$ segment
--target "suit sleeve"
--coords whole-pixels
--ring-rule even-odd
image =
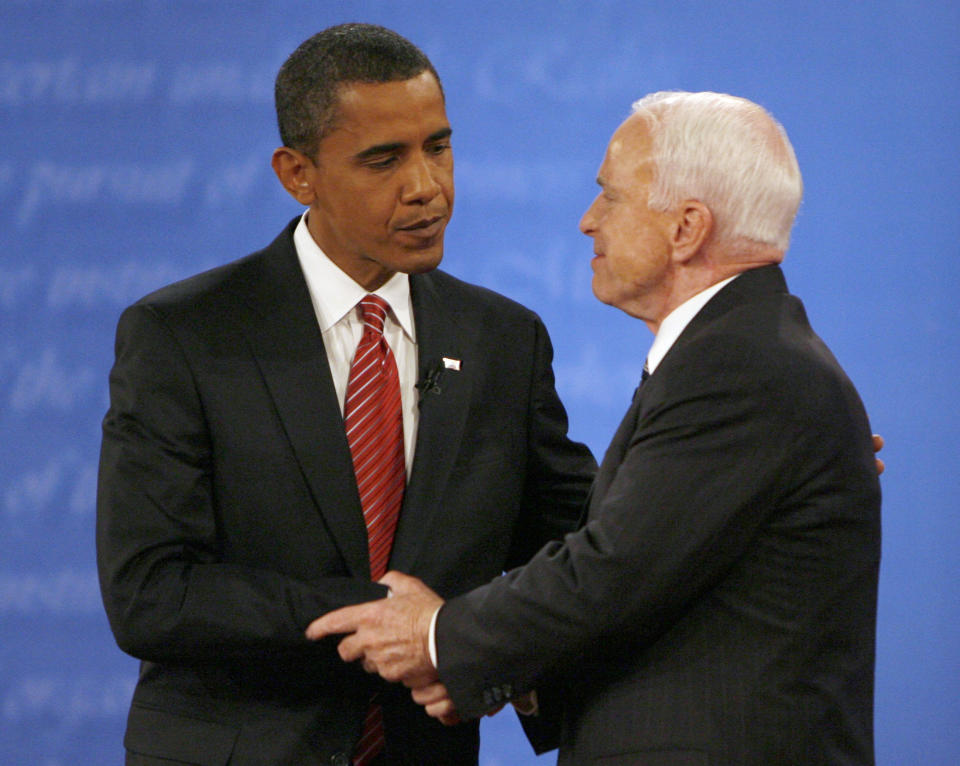
[[[552,366],[553,350],[547,330],[538,318],[535,322],[531,386],[528,393],[529,409],[527,464],[521,515],[514,537],[508,559],[508,569],[525,564],[547,542],[562,539],[565,534],[574,531],[585,508],[585,504],[596,469],[596,463],[588,448],[568,437],[568,416],[556,391]]]
[[[131,655],[150,660],[202,660],[208,657],[247,656],[268,651],[316,651],[302,634],[308,622],[321,613],[347,604],[383,597],[383,586],[346,577],[329,577],[310,582],[265,569],[225,562],[214,493],[211,433],[186,355],[165,323],[148,307],[138,305],[126,310],[118,326],[115,363],[110,376],[110,407],[104,420],[97,500],[97,556],[101,587],[107,614],[119,646]]]
[[[637,652],[672,627],[692,601],[716,584],[749,547],[771,510],[790,501],[787,493],[822,474],[831,482],[845,475],[876,481],[869,465],[868,436],[853,407],[847,423],[836,421],[838,391],[828,377],[757,354],[747,347],[716,351],[717,344],[690,345],[678,364],[686,373],[671,377],[669,387],[659,385],[656,374],[646,385],[639,419],[607,491],[592,506],[588,523],[561,543],[548,544],[528,564],[483,587],[447,602],[437,617],[437,645],[440,675],[462,717],[474,717],[494,706],[499,697],[523,692],[559,672],[575,672],[574,661],[604,646],[632,646]],[[834,444],[863,440],[854,460],[835,451]],[[852,437],[838,441],[836,433],[846,430]]]

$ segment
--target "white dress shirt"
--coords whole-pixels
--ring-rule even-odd
[[[646,368],[651,375],[689,323],[711,298],[738,275],[734,275],[719,282],[698,293],[681,304],[663,319],[646,358]]]
[[[358,304],[369,292],[344,272],[326,256],[314,240],[307,227],[305,212],[294,232],[294,245],[304,275],[321,332],[341,412],[343,415],[351,363],[363,332],[362,312]],[[384,335],[396,361],[400,383],[403,424],[405,464],[408,480],[411,471],[417,432],[419,411],[416,384],[418,373],[418,359],[414,318],[411,301],[408,274],[396,273],[374,293],[388,302],[390,309],[385,320]]]

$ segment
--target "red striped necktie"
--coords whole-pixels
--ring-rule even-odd
[[[360,301],[364,324],[364,329],[350,369],[345,408],[345,426],[368,536],[371,578],[376,581],[386,573],[405,486],[405,469],[402,412],[399,379],[395,360],[383,333],[388,304],[378,296],[370,294]],[[361,738],[355,750],[354,766],[366,766],[384,749],[384,731],[381,706],[371,704]]]

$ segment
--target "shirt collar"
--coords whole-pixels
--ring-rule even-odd
[[[661,323],[647,357],[646,364],[648,370],[652,374],[689,323],[711,298],[738,275],[734,275],[719,282],[698,293],[685,301],[667,315]]]
[[[365,288],[356,282],[327,257],[311,235],[307,226],[307,213],[303,214],[293,234],[295,248],[308,285],[321,330],[325,332],[351,311],[368,292]],[[397,272],[383,285],[374,292],[388,302],[394,316],[406,335],[413,341],[415,337],[408,274]]]

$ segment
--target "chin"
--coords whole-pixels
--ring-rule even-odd
[[[418,274],[428,272],[437,268],[442,261],[443,253],[442,247],[438,247],[435,251],[424,251],[410,255],[399,270],[408,274]]]
[[[608,305],[610,305],[611,298],[605,293],[601,284],[596,275],[595,274],[591,284],[593,294],[597,300]]]
[[[432,247],[424,251],[422,254],[423,261],[427,264],[426,268],[427,270],[435,268],[441,263],[444,253],[444,243],[442,239]]]

